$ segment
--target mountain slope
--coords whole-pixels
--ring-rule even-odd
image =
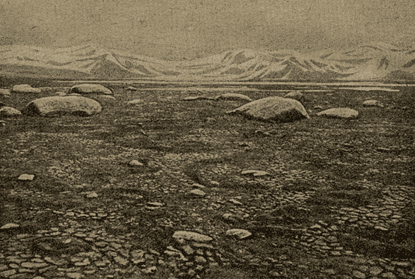
[[[227,51],[216,55],[184,62],[166,61],[115,50],[106,50],[92,45],[55,49],[26,46],[0,46],[0,74],[60,79],[145,79],[173,81],[177,80],[210,81],[259,81],[282,80],[311,81],[352,80],[389,80],[415,80],[415,50],[403,50],[387,44],[378,43],[366,45],[340,52],[327,51],[304,54],[291,50],[280,50],[272,52],[261,52],[247,49]]]

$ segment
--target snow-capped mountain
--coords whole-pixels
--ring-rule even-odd
[[[107,50],[91,45],[54,49],[26,46],[0,46],[0,75],[37,77],[59,79],[104,79],[108,80],[131,79],[144,79],[174,81],[262,81],[283,80],[306,81],[357,80],[367,81],[372,80],[386,80],[390,81],[403,80],[415,81],[415,50],[401,49],[381,43],[362,46],[344,51],[332,51],[328,50],[305,54],[292,50],[281,50],[270,52],[261,52],[247,49],[227,51],[216,55],[190,61],[166,61],[145,56],[128,53],[116,50]]]

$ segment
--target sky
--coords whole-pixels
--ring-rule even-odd
[[[208,56],[232,49],[251,49],[269,51],[281,49],[293,49],[305,52],[330,48],[335,49],[349,48],[371,42],[383,42],[395,45],[415,45],[415,0],[409,0],[0,0],[0,45],[30,45],[48,47],[63,47],[92,44],[105,48],[113,48],[166,60],[189,60]]]

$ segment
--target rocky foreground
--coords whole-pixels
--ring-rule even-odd
[[[225,114],[230,105],[211,98],[196,101],[200,107],[218,106],[222,113],[198,116],[202,126],[186,123],[184,133],[180,122],[195,105],[175,96],[144,96],[140,92],[121,97],[116,90],[115,98],[125,100],[114,107],[106,106],[98,118],[61,117],[51,122],[34,118],[29,120],[51,126],[18,128],[24,121],[7,117],[3,130],[15,124],[15,130],[2,139],[4,159],[0,177],[4,187],[5,199],[0,234],[0,278],[306,278],[415,278],[415,258],[409,242],[399,245],[391,245],[402,227],[410,218],[415,191],[406,168],[390,167],[394,161],[407,165],[413,164],[413,147],[406,139],[389,145],[384,144],[385,133],[390,138],[399,126],[403,132],[407,124],[365,120],[368,114],[362,107],[355,108],[367,113],[346,123],[344,119],[308,120],[312,124],[280,125],[251,122]],[[365,135],[381,131],[377,147]],[[254,126],[231,130],[224,121]],[[324,150],[341,153],[340,157],[326,159]],[[311,108],[321,104],[315,102],[306,106],[313,119],[316,115]],[[319,158],[297,159],[302,154],[319,154]],[[400,109],[377,106],[366,110],[396,110]],[[233,99],[230,104],[232,108],[245,104]],[[314,168],[324,160],[331,162],[318,169]],[[142,122],[133,124],[132,113]],[[335,203],[327,198],[336,195]],[[143,101],[132,103],[138,96]],[[354,132],[359,139],[350,139]],[[304,153],[294,153],[300,147]],[[334,168],[341,170],[333,176]],[[349,188],[341,188],[344,182]]]

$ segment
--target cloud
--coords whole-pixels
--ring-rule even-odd
[[[282,48],[306,49],[335,48],[348,47],[370,41],[378,40],[390,43],[405,40],[414,40],[412,33],[415,25],[414,5],[412,0],[391,1],[377,0],[233,0],[222,1],[216,0],[139,0],[59,0],[15,0],[5,2],[0,8],[0,24],[1,43],[32,44],[58,47],[92,43],[110,48],[121,48],[135,53],[175,60],[196,58],[234,48],[250,48],[272,50]]]

